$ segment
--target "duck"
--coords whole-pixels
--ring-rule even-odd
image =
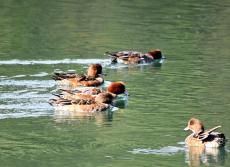
[[[222,147],[225,145],[226,139],[224,134],[222,133],[216,132],[214,131],[222,126],[217,126],[213,128],[206,130],[205,131],[203,123],[200,120],[195,118],[192,118],[188,121],[187,126],[184,130],[186,131],[189,130],[194,132],[187,137],[186,136],[185,142],[187,146],[195,146],[209,148],[215,148]]]
[[[52,99],[49,101],[50,105],[54,106],[58,111],[78,112],[91,113],[96,112],[103,111],[107,110],[110,106],[114,97],[109,93],[105,93],[99,93],[95,98],[91,99],[63,99],[65,98]]]
[[[143,53],[135,51],[128,51],[110,52],[106,52],[105,55],[109,56],[111,58],[111,62],[113,63],[117,63],[119,62],[125,64],[135,64],[146,63],[150,63],[154,61],[155,60],[159,60],[165,58],[162,54],[161,50],[159,49],[153,49],[146,53]]]
[[[93,88],[88,87],[84,89],[78,90],[79,89],[71,90],[60,89],[61,91],[61,93],[56,93],[58,94],[53,93],[53,95],[58,97],[59,98],[70,100],[77,100],[81,99],[86,100],[92,100],[96,98],[100,93],[107,93],[111,94],[114,98],[121,94],[123,94],[126,96],[128,95],[128,91],[127,93],[125,86],[125,83],[121,82],[112,82],[107,88],[106,90],[101,89],[103,88],[91,87]]]
[[[59,71],[55,71],[52,77],[54,80],[58,82],[58,85],[63,86],[77,87],[81,86],[90,87],[94,86],[95,87],[102,85],[104,82],[104,80],[102,76],[102,68],[101,64],[91,64],[88,69],[86,75],[78,74],[77,75],[74,71],[70,70],[66,73],[58,70]]]

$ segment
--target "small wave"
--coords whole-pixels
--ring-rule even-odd
[[[179,141],[181,142],[177,142],[177,144],[182,145],[186,146],[185,145],[185,142],[183,141]]]
[[[45,111],[54,109],[46,102],[36,102],[38,103],[32,102],[34,103],[25,103],[9,104],[1,104],[0,107],[1,110],[11,110],[20,111],[18,110],[23,111]]]
[[[38,64],[42,65],[57,64],[89,64],[96,63],[105,64],[110,64],[110,59],[71,59],[55,60],[23,60],[13,59],[11,60],[2,60],[0,61],[0,65],[16,65],[20,64],[21,65],[29,65]]]
[[[31,88],[49,88],[54,86],[55,85],[55,81],[51,80],[0,80],[0,85],[3,86],[25,86]]]
[[[19,112],[15,113],[10,113],[4,114],[0,114],[0,119],[16,118],[20,118],[31,117],[35,117],[46,116],[50,116],[54,113],[48,112],[32,112],[34,113],[28,112]]]
[[[181,151],[183,151],[186,149],[182,147],[168,146],[166,147],[165,147],[158,149],[144,149],[140,148],[134,149],[131,151],[127,151],[130,152],[134,154],[149,154],[164,155],[173,155]]]
[[[1,112],[0,113],[0,119],[13,118],[31,117],[35,117],[51,115],[53,114],[53,109],[47,102],[35,101],[33,102],[20,103],[14,104],[1,104],[0,107]]]
[[[24,74],[20,75],[16,75],[10,78],[17,78],[26,77],[26,75],[22,75]]]
[[[29,76],[36,77],[41,77],[48,76],[50,74],[46,72],[41,72],[37,74],[33,74]]]
[[[32,77],[44,77],[49,75],[49,73],[45,72],[40,72],[40,73],[28,75],[20,74],[22,75],[16,75],[11,77],[6,78],[9,79],[16,78],[21,78],[29,76]],[[7,77],[2,77],[2,79],[4,79]]]
[[[40,94],[37,92],[27,92],[23,93],[19,92],[15,92],[11,93],[7,92],[5,93],[1,93],[0,95],[0,99],[6,100],[7,99],[33,99],[31,98],[38,99],[48,99],[53,96],[50,94]]]

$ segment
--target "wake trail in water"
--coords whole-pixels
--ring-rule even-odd
[[[49,105],[47,100],[43,98],[37,98],[33,99],[34,98],[33,96],[29,96],[29,97],[20,99],[9,97],[4,100],[7,100],[6,104],[0,104],[0,119],[13,118],[31,117],[35,117],[51,115],[53,112],[53,108]],[[31,100],[32,97],[33,100]]]
[[[53,97],[50,93],[50,89],[55,88],[55,81],[49,80],[17,80],[11,79],[3,80],[5,79],[0,79],[0,85],[2,90],[0,96],[0,119],[15,118],[32,117],[47,116],[52,115],[53,111],[53,107],[49,105],[48,100]]]
[[[99,63],[105,65],[106,65],[110,64],[111,60],[109,59],[71,59],[55,60],[24,60],[13,59],[9,60],[2,60],[0,61],[0,65],[30,65],[37,64],[41,65],[58,64],[86,64]]]
[[[32,113],[26,112],[21,112],[13,113],[1,114],[0,112],[0,120],[2,119],[17,118],[33,117],[49,116],[50,116],[54,113],[50,112],[51,113],[47,112],[43,111],[45,112],[40,111],[42,112],[30,112]]]
[[[31,88],[49,88],[55,86],[55,81],[51,80],[0,80],[0,86],[23,86]]]

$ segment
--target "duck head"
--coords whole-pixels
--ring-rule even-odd
[[[147,53],[155,59],[162,59],[162,55],[161,50],[157,49],[155,49],[150,51]]]
[[[101,103],[111,104],[113,99],[114,98],[112,94],[108,93],[100,93],[96,96],[95,101]]]
[[[89,77],[98,77],[98,75],[102,74],[102,68],[101,64],[91,64],[88,69],[87,74]]]
[[[112,94],[114,95],[112,96],[115,96],[119,94],[126,93],[128,93],[126,91],[125,84],[122,82],[112,82],[107,88],[107,92],[108,92]]]
[[[202,122],[198,119],[194,118],[191,118],[188,122],[187,127],[184,129],[185,131],[190,130],[195,134],[197,135],[202,132],[204,132],[204,126]]]

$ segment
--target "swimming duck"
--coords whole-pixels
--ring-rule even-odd
[[[154,60],[158,60],[164,58],[162,55],[161,50],[158,49],[154,49],[146,53],[144,53],[133,51],[128,51],[110,52],[109,52],[104,53],[110,57],[111,57],[112,63],[115,63],[120,62],[124,64],[133,64],[146,63],[150,63],[154,61]]]
[[[73,99],[75,100],[69,99],[60,98],[58,99],[52,99],[48,102],[53,106],[58,108],[57,109],[60,111],[77,112],[90,112],[103,111],[109,108],[112,101],[114,97],[109,93],[99,93],[95,98],[91,99]]]
[[[71,86],[69,87],[87,86],[99,86],[104,83],[104,80],[102,76],[102,66],[99,64],[91,64],[88,69],[87,74],[88,75],[83,75],[75,74],[75,72],[71,71],[70,71],[66,73],[59,71],[54,72],[54,75],[51,77],[55,80],[58,81],[58,85]]]
[[[106,91],[102,89],[93,87],[94,88],[89,88],[78,90],[79,89],[73,90],[61,90],[62,92],[58,94],[52,94],[58,97],[63,99],[74,100],[80,99],[87,100],[91,100],[95,99],[98,94],[103,93],[107,93],[111,94],[114,98],[119,95],[125,93],[123,94],[128,95],[127,90],[126,92],[125,84],[122,82],[113,82],[108,86]]]
[[[185,139],[185,143],[189,146],[193,146],[208,147],[219,147],[224,146],[226,141],[225,136],[223,133],[215,132],[213,131],[219,128],[222,126],[217,126],[211,129],[205,130],[204,131],[204,126],[202,122],[198,119],[194,118],[191,118],[188,122],[187,127],[183,130],[192,130],[190,131],[194,132]]]

